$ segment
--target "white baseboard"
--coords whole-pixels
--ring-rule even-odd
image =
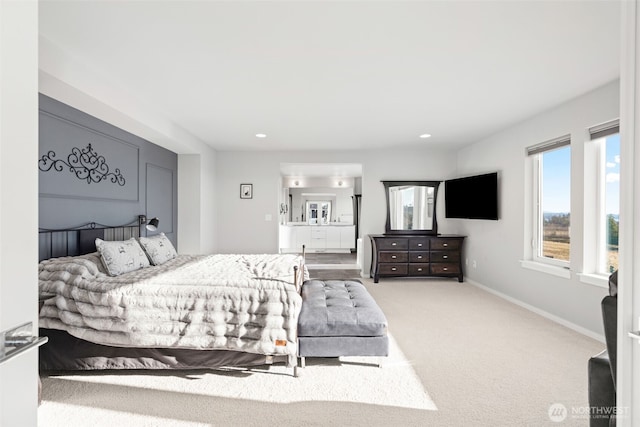
[[[585,328],[568,321],[560,317],[545,311],[507,295],[481,284],[471,279],[465,277],[465,282],[470,284],[490,293],[537,314],[575,331],[581,334],[596,340],[605,344],[605,339],[603,335],[595,333]]]

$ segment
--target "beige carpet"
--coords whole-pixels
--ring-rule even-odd
[[[68,427],[103,426],[207,426],[213,424],[185,420],[178,414],[188,408],[190,413],[201,410],[204,401],[215,406],[218,399],[244,401],[249,409],[251,402],[282,404],[298,402],[340,402],[428,410],[437,409],[425,391],[422,384],[394,340],[390,336],[390,354],[388,358],[346,357],[338,359],[307,359],[307,365],[298,378],[291,377],[293,370],[281,364],[248,369],[231,369],[191,372],[170,372],[88,373],[77,375],[52,376],[43,380],[43,402],[39,409],[39,425]],[[377,366],[378,360],[383,362],[382,369]]]
[[[424,410],[384,404],[339,400],[312,400],[299,391],[286,403],[253,399],[242,394],[237,397],[205,391],[199,384],[214,373],[187,374],[174,380],[172,373],[158,375],[158,382],[169,380],[185,391],[161,388],[144,388],[141,381],[115,377],[114,383],[95,382],[90,376],[45,378],[43,382],[44,403],[39,410],[39,425],[89,426],[266,426],[474,426],[588,426],[588,420],[580,413],[587,405],[587,360],[600,351],[604,345],[466,283],[449,280],[381,280],[378,285],[365,278],[364,283],[387,316],[392,335],[438,410]],[[549,407],[559,403],[572,412],[563,423],[553,423],[549,417]],[[282,387],[281,382],[292,378],[275,374],[259,374],[275,390]],[[236,373],[226,375],[247,385],[259,375]],[[336,387],[348,387],[352,384],[341,373],[330,377]],[[373,395],[387,392],[385,385],[374,382],[366,386]],[[366,373],[392,372],[392,365],[381,369],[366,367]],[[303,381],[312,377],[312,369],[321,367],[311,362]],[[326,366],[322,368],[337,372],[353,366]],[[600,313],[599,304],[589,308]],[[569,307],[573,302],[563,301]]]

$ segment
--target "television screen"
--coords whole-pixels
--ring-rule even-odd
[[[486,174],[454,179],[445,181],[445,217],[450,218],[479,219],[498,220],[498,197],[497,172]]]

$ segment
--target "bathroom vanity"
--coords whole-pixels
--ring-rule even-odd
[[[310,225],[306,222],[303,223],[290,223],[279,226],[279,245],[281,253],[301,253],[303,244],[307,252],[348,253],[356,247],[355,234],[355,225],[336,222],[325,225]]]

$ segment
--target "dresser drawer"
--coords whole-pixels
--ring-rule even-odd
[[[382,263],[400,263],[400,262],[404,263],[408,262],[409,257],[407,252],[399,251],[394,251],[384,252],[380,251],[379,254],[379,262]]]
[[[431,266],[431,274],[460,274],[460,268],[458,264],[444,263],[433,263],[429,266]]]
[[[384,238],[382,239],[376,239],[376,245],[379,250],[408,250],[408,238]]]
[[[428,238],[413,238],[409,240],[409,249],[412,250],[429,250],[429,245],[430,239]]]
[[[408,267],[409,275],[414,276],[428,276],[430,273],[429,264],[427,263],[412,263],[414,264],[409,264]]]
[[[458,250],[461,244],[461,240],[457,239],[438,238],[431,241],[431,250]]]
[[[444,278],[457,278],[458,282],[463,282],[463,267],[461,263],[464,257],[462,253],[464,236],[452,235],[439,235],[424,233],[410,233],[405,234],[376,234],[368,235],[371,241],[372,259],[369,274],[377,284],[380,278],[403,277],[413,277],[423,279],[430,276]]]
[[[460,251],[433,251],[430,253],[431,259],[430,257],[431,262],[458,262],[460,259]]]
[[[416,251],[412,252],[409,252],[409,262],[414,263],[424,263],[429,262],[430,258],[430,256],[429,252],[424,251]]]
[[[406,275],[408,270],[407,264],[400,264],[388,263],[382,264],[382,262],[379,266],[379,275]]]

